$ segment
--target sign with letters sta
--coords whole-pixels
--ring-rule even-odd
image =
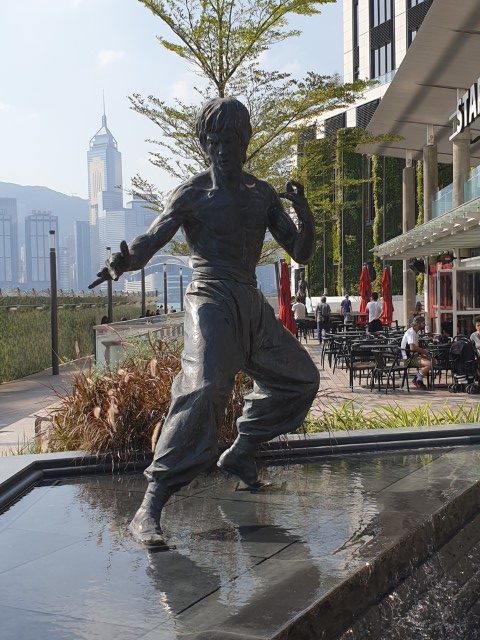
[[[454,140],[454,139],[477,119],[480,115],[480,77],[463,95],[460,99],[457,100],[457,108],[454,114],[450,117],[450,121],[454,121],[454,133],[449,137],[450,141]]]

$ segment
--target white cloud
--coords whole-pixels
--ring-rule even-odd
[[[4,112],[9,111],[13,108],[11,106],[1,101],[0,102],[0,112]]]
[[[100,50],[97,55],[98,61],[100,66],[104,67],[122,59],[125,55],[125,51],[121,50],[114,50],[110,49],[108,50]]]

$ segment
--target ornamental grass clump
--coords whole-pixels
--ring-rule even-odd
[[[153,449],[169,409],[171,398],[171,385],[181,366],[180,358],[182,346],[179,342],[168,343],[151,341],[147,354],[145,347],[127,356],[118,368],[109,370],[81,372],[74,376],[71,392],[60,398],[49,419],[50,425],[46,432],[47,446],[48,451],[83,450],[92,453],[113,453],[123,456],[136,452],[145,452]],[[238,374],[234,388],[225,412],[225,418],[218,433],[219,443],[232,442],[236,435],[235,421],[242,411],[244,394],[251,388],[251,381],[243,374]]]
[[[456,424],[471,424],[480,422],[480,403],[466,403],[450,406],[446,403],[434,408],[428,403],[406,409],[396,403],[381,405],[373,409],[360,406],[353,400],[341,402],[338,406],[326,406],[320,416],[309,415],[303,426],[303,431],[309,433],[351,430],[389,428],[416,427],[429,427]]]

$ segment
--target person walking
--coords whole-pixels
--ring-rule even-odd
[[[319,343],[321,343],[324,333],[328,331],[330,326],[330,322],[331,310],[330,306],[327,302],[327,298],[323,296],[320,303],[317,304],[315,311],[315,317],[317,325],[317,335]]]
[[[294,318],[297,329],[296,333],[297,339],[300,335],[300,338],[304,337],[307,341],[306,324],[307,310],[305,305],[302,301],[300,296],[297,295],[294,300],[292,307]]]
[[[349,324],[352,320],[352,304],[347,293],[341,303],[341,314],[344,319],[344,323],[345,325]]]

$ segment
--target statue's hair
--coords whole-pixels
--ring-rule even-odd
[[[196,131],[201,145],[204,150],[206,149],[206,138],[209,133],[218,132],[225,130],[232,130],[238,135],[245,149],[245,155],[252,133],[249,113],[247,109],[241,102],[234,98],[219,98],[217,97],[207,102],[202,108],[197,118],[196,127]]]

